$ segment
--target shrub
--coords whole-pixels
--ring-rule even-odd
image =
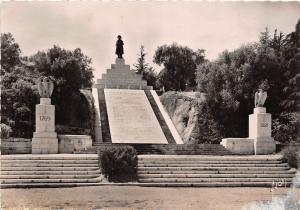
[[[5,124],[1,123],[0,125],[1,131],[1,138],[9,138],[10,136],[10,134],[12,131],[11,127]]]
[[[300,156],[300,148],[295,145],[291,145],[293,144],[290,145],[284,149],[283,149],[282,153],[284,162],[286,162],[288,163],[290,167],[294,168],[298,168],[299,167],[300,159],[299,154]]]
[[[137,155],[137,153],[135,149],[131,146],[111,146],[100,149],[98,152],[99,156],[99,161],[102,174],[110,181],[121,182],[125,182],[132,181],[136,180]]]
[[[63,125],[56,125],[55,128],[57,133],[60,134],[77,135],[90,135],[90,129],[81,128],[79,127],[75,127]]]
[[[299,117],[300,117],[299,113],[283,113],[278,116],[280,117],[275,118],[272,123],[272,135],[276,141],[283,143],[296,142],[300,143],[300,131],[299,126],[300,128],[300,122]]]

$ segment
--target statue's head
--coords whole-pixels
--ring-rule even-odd
[[[261,82],[258,88],[262,90],[262,92],[267,91],[269,91],[267,90],[271,87],[269,85],[268,80],[265,80]]]
[[[44,77],[43,80],[43,82],[50,82],[51,81],[48,77]]]
[[[122,38],[121,35],[119,35],[116,37],[120,40]]]

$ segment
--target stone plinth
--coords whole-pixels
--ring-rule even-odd
[[[92,141],[91,136],[85,135],[58,135],[59,143],[59,153],[65,153],[69,154],[73,153],[87,150],[87,149],[92,147]]]
[[[224,147],[230,151],[235,154],[250,155],[254,154],[254,139],[246,138],[224,138],[221,143]]]
[[[262,107],[256,107],[253,114],[249,115],[249,138],[254,139],[254,148],[255,154],[271,154],[275,152],[276,148],[275,142],[273,138],[271,136],[271,114],[267,113],[266,112],[266,108]]]
[[[256,155],[265,154],[270,154],[274,153],[276,149],[276,145],[274,140],[271,136],[271,114],[266,113],[266,107],[256,107],[253,114],[249,115],[249,138],[230,138],[222,139],[221,144],[227,149],[236,154],[258,154]]]
[[[55,106],[50,104],[52,103],[50,98],[41,98],[40,100],[40,104],[36,105],[36,132],[34,132],[32,142],[32,154],[54,154],[58,152],[58,142],[57,135],[55,131]]]

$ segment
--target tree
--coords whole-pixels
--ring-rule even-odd
[[[135,69],[136,73],[141,74],[144,72],[146,72],[149,67],[149,65],[150,64],[146,63],[145,58],[146,55],[143,44],[140,48],[140,53],[137,55],[139,56],[137,60],[137,64],[134,64]]]
[[[2,91],[1,96],[1,121],[5,124],[9,125],[12,129],[12,135],[17,137],[30,138],[32,137],[32,133],[34,130],[34,108],[37,101],[37,97],[38,93],[35,87],[34,89],[35,81],[38,75],[32,74],[32,70],[30,66],[24,64],[16,68],[10,72],[6,72],[3,76],[1,82]]]
[[[11,33],[7,33],[5,34],[1,34],[1,105],[1,122],[11,127],[13,136],[25,137],[30,138],[34,129],[34,107],[36,103],[36,91],[33,87],[38,74],[34,73],[31,63],[20,57],[21,53],[18,43],[16,43]]]
[[[287,69],[284,75],[284,79],[285,81],[283,89],[284,95],[285,97],[281,104],[286,111],[293,111],[300,112],[300,18],[296,26],[295,31],[287,35],[286,42],[284,46],[284,50],[283,55]]]
[[[11,72],[13,69],[15,67],[20,64],[21,61],[20,58],[21,51],[18,44],[15,41],[11,33],[3,33],[5,34],[1,34],[1,75],[5,74],[4,73],[3,71],[7,72]]]
[[[198,50],[195,52],[191,49],[187,47],[180,46],[175,43],[173,45],[167,45],[159,46],[156,51],[154,57],[154,62],[159,65],[163,65],[164,67],[163,71],[158,75],[159,83],[167,90],[183,90],[194,87],[196,85],[195,80],[195,76],[196,66],[204,61],[204,50]]]
[[[82,53],[81,49],[78,48],[72,51],[63,49],[58,46],[55,46],[46,51],[40,51],[28,59],[33,62],[35,67],[35,70],[43,75],[48,76],[53,80],[55,84],[55,88],[53,92],[52,98],[53,104],[56,104],[56,109],[57,123],[62,124],[70,124],[72,120],[72,112],[75,112],[71,108],[74,104],[73,105],[74,100],[78,102],[78,100],[80,101],[81,96],[80,89],[85,88],[91,88],[92,84],[93,73],[93,69],[91,66],[91,59]]]
[[[285,116],[296,116],[295,111],[299,112],[300,63],[299,44],[299,22],[296,27],[296,31],[286,36],[283,33],[275,31],[272,37],[268,30],[262,32],[257,43],[249,44],[241,47],[231,52],[225,50],[214,62],[206,62],[198,65],[196,79],[199,90],[205,92],[207,96],[207,112],[209,112],[220,131],[222,137],[244,137],[248,136],[248,115],[252,113],[254,105],[253,102],[254,94],[260,85],[269,86],[268,93],[268,97],[265,106],[272,115],[273,121],[273,130],[276,130],[276,140],[287,142],[296,138],[292,134],[299,123],[295,121],[293,117],[282,117]],[[284,130],[286,135],[279,134]]]
[[[157,76],[153,67],[150,67],[148,63],[146,63],[145,57],[146,55],[145,50],[143,44],[140,48],[140,52],[138,55],[137,63],[135,65],[134,63],[135,70],[137,74],[141,74],[143,79],[145,79],[149,85],[153,86],[154,89],[156,89],[156,84]]]

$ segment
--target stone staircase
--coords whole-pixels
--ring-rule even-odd
[[[289,186],[291,183],[296,171],[295,169],[290,169],[288,165],[282,161],[282,157],[277,155],[269,156],[203,156],[185,155],[181,156],[167,155],[140,155],[138,161],[138,181],[145,186],[172,187],[272,187],[273,182],[282,182],[282,186]]]
[[[54,155],[1,155],[1,175],[0,173],[1,188],[19,188],[40,187],[64,187],[87,186],[98,185],[102,180],[98,163],[98,156],[93,154],[91,155],[79,155],[56,154]]]
[[[157,154],[164,155],[214,155],[219,156],[228,155],[232,155],[232,153],[230,152],[221,145],[217,144],[195,144],[197,145],[189,144],[120,144],[98,143],[94,143],[93,147],[84,152],[87,153],[92,153],[96,154],[98,150],[107,147],[112,146],[110,145],[116,146],[121,145],[119,146],[126,145],[133,146],[136,150],[139,155],[145,155],[143,154],[154,155],[159,155]]]
[[[97,81],[95,85],[96,88],[102,89],[106,88],[111,89],[134,89],[151,90],[152,88],[153,87],[147,85],[147,81],[142,79],[141,75],[137,74],[132,70],[130,70],[130,66],[125,64],[125,61],[121,59],[121,60],[116,59],[116,64],[112,64],[110,69],[107,69],[106,73],[102,74],[102,75],[101,79],[97,79]]]

